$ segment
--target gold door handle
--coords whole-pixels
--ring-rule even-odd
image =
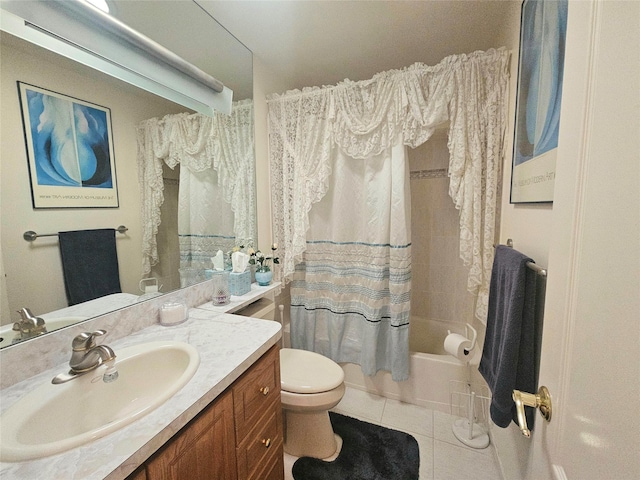
[[[552,414],[552,409],[550,393],[546,386],[541,386],[536,394],[525,393],[518,390],[513,390],[512,397],[516,405],[516,410],[518,422],[521,431],[524,436],[530,437],[531,433],[527,425],[524,407],[527,406],[539,409],[542,416],[547,422],[550,422]]]
[[[271,439],[269,438],[265,439],[262,439],[261,443],[266,447],[264,448],[269,448],[271,444]]]
[[[259,390],[264,396],[268,395],[269,391],[270,391],[269,386],[265,386],[259,389]]]

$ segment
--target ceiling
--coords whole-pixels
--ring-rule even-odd
[[[258,1],[230,0],[194,0],[254,53],[261,62],[286,82],[288,88],[301,88],[307,86],[333,85],[347,78],[354,81],[367,79],[382,71],[406,67],[416,62],[434,65],[448,55],[473,52],[499,46],[497,39],[506,24],[520,8],[520,0],[377,1],[325,0],[286,1],[266,0]]]

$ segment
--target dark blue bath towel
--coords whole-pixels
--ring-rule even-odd
[[[486,335],[479,370],[487,382],[492,393],[490,416],[495,424],[505,429],[513,419],[517,424],[515,405],[512,399],[512,391],[516,389],[535,394],[537,386],[535,306],[536,273],[527,267],[526,263],[532,260],[512,248],[500,245],[496,249],[490,287]],[[534,409],[525,408],[529,430],[533,429]]]
[[[118,262],[114,229],[100,229],[96,230],[90,230],[59,232],[59,245],[61,254],[65,289],[69,306],[73,305],[114,293],[121,293]]]

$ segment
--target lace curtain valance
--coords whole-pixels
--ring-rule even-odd
[[[478,295],[476,315],[484,322],[486,315],[489,282],[492,263],[507,105],[509,52],[504,49],[493,50],[450,56],[435,66],[415,64],[405,69],[383,72],[366,81],[345,81],[333,87],[309,88],[269,97],[269,124],[274,238],[281,246],[282,277],[289,281],[306,247],[306,233],[309,226],[308,215],[311,205],[319,201],[327,191],[331,169],[329,162],[330,150],[335,144],[354,159],[363,159],[387,149],[399,134],[405,145],[415,148],[427,140],[439,124],[449,121],[449,193],[460,214],[460,257],[469,268],[468,290]]]
[[[138,154],[138,176],[140,185],[143,233],[143,275],[148,274],[152,266],[158,262],[156,237],[160,220],[160,208],[164,200],[162,173],[162,162],[173,168],[178,164],[195,173],[212,167],[217,172],[218,184],[222,188],[224,199],[234,212],[234,231],[237,242],[245,243],[254,237],[256,230],[255,197],[254,123],[252,99],[234,102],[231,115],[217,114],[213,117],[197,114],[176,114],[144,121],[137,128]]]

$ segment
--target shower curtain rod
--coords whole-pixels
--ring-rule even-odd
[[[531,261],[526,264],[529,269],[533,270],[537,274],[543,277],[547,277],[547,269],[541,267],[535,263]],[[508,238],[506,244],[507,247],[513,248],[513,240],[510,238]],[[498,245],[494,245],[494,249],[496,246]]]

